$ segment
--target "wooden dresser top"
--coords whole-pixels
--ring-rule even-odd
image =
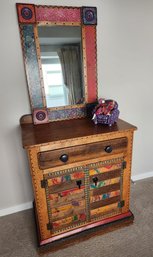
[[[110,127],[107,125],[94,125],[93,121],[89,119],[85,118],[73,120],[60,121],[52,122],[45,124],[34,125],[31,123],[23,123],[21,124],[22,136],[23,147],[26,148],[38,145],[46,144],[51,142],[55,142],[65,140],[70,140],[76,138],[88,137],[106,133],[113,133],[132,130],[132,131],[136,130],[136,127],[124,121],[119,119],[117,123],[116,123]]]

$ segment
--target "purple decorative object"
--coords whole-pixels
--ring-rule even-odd
[[[95,124],[106,124],[110,126],[111,126],[116,122],[117,122],[119,115],[118,105],[116,101],[112,100],[108,99],[110,100],[99,99],[99,103],[95,108],[93,112],[93,118],[92,118]]]

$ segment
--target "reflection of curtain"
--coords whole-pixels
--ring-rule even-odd
[[[60,59],[64,81],[64,83],[68,90],[68,100],[70,105],[80,103],[82,99],[82,88],[81,75],[80,58],[80,54],[79,47],[77,46],[63,46],[65,47],[61,47],[58,51],[58,54]]]

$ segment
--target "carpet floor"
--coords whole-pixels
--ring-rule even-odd
[[[134,214],[135,217],[134,224],[127,227],[121,228],[112,232],[101,235],[94,236],[94,237],[67,247],[64,249],[53,252],[46,252],[41,256],[48,257],[94,257],[153,257],[153,178],[137,182],[131,185],[131,210]],[[37,242],[35,228],[35,224],[33,214],[33,210],[30,209],[25,211],[3,217],[0,218],[0,257],[36,257],[41,255],[37,250]]]

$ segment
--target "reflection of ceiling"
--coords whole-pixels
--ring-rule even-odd
[[[39,26],[38,29],[39,41],[41,45],[56,45],[80,43],[81,41],[81,29],[78,25],[78,27],[68,26]]]

